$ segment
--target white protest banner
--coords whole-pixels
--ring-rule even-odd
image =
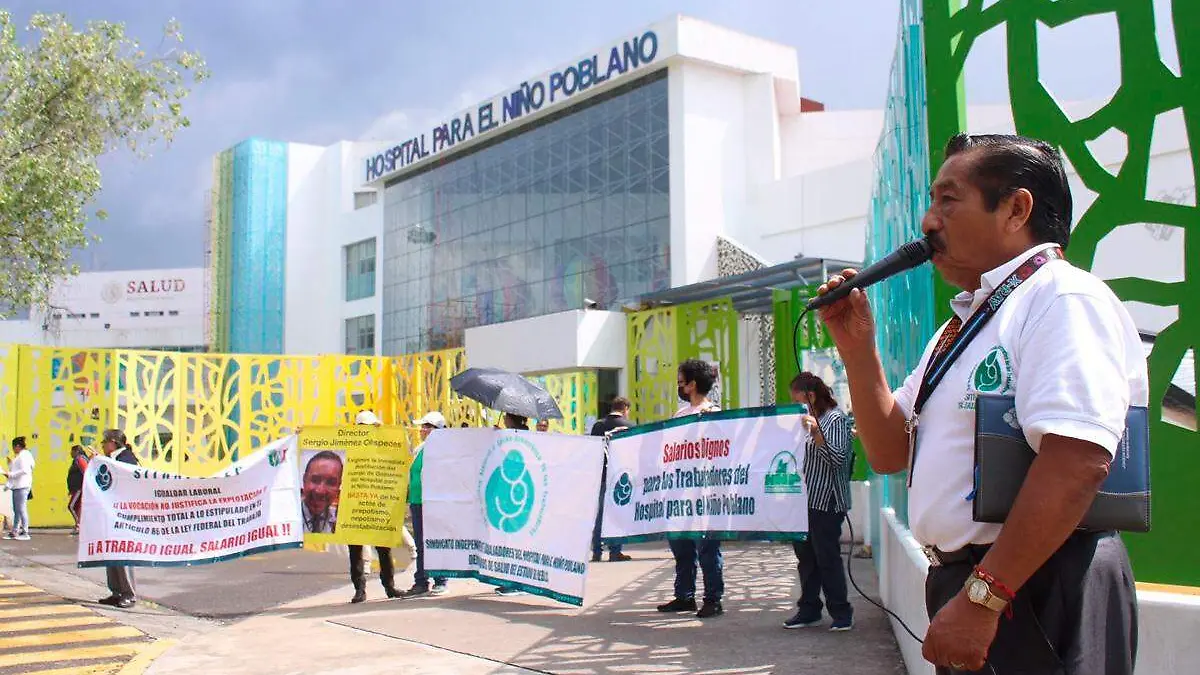
[[[78,555],[78,567],[117,565],[140,566],[180,566],[212,563],[258,553],[302,546],[303,532],[296,462],[296,436],[274,442],[212,477],[190,477],[161,472],[97,456],[90,463],[84,477],[83,510]]]
[[[679,418],[641,426],[614,435],[610,441],[602,529],[602,539],[616,544],[668,538],[705,536],[716,539],[801,540],[807,536],[807,493],[803,473],[806,433],[801,424],[802,406],[784,406],[731,410]]]
[[[425,443],[422,475],[425,564],[431,577],[468,577],[495,585],[515,588],[577,606],[582,606],[591,535],[597,513],[603,457],[603,438],[522,431],[475,429],[434,430]]]

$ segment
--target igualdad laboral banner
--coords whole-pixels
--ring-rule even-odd
[[[425,442],[422,478],[425,563],[431,577],[468,577],[492,584],[516,588],[578,606],[582,606],[591,536],[597,510],[604,449],[603,438],[508,430],[456,429],[434,431]]]
[[[297,439],[293,436],[273,442],[212,477],[188,477],[97,457],[90,462],[84,477],[83,512],[78,551],[78,567],[114,565],[147,566],[173,566],[211,563],[273,550],[302,547],[303,534],[295,455]]]
[[[803,474],[805,444],[808,436],[801,423],[802,406],[781,406],[706,413],[636,427],[614,435],[609,443],[602,535],[606,541],[622,543],[701,535],[719,539],[789,540],[805,539],[807,531],[807,491]]]

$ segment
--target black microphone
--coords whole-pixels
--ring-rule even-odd
[[[927,237],[905,244],[895,251],[873,264],[862,270],[852,278],[845,281],[838,287],[811,300],[806,306],[809,311],[829,305],[847,296],[854,288],[863,288],[899,273],[918,266],[930,260],[934,251]]]

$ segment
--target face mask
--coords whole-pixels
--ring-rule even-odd
[[[680,400],[686,403],[691,400],[689,395],[685,391],[685,386],[678,386],[677,391],[678,396]]]

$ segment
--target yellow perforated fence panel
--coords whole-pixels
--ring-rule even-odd
[[[4,464],[12,436],[25,435],[35,455],[34,500],[29,503],[33,527],[70,526],[65,483],[73,444],[99,445],[98,437],[105,428],[124,429],[143,465],[187,475],[209,475],[267,443],[294,432],[298,426],[349,424],[360,410],[372,410],[387,424],[405,425],[430,410],[440,410],[453,425],[480,425],[485,418],[482,406],[452,393],[448,380],[466,366],[462,349],[393,357],[231,355],[119,350],[87,350],[20,345],[0,345],[0,438],[4,443]],[[415,428],[409,442],[418,441]]]

